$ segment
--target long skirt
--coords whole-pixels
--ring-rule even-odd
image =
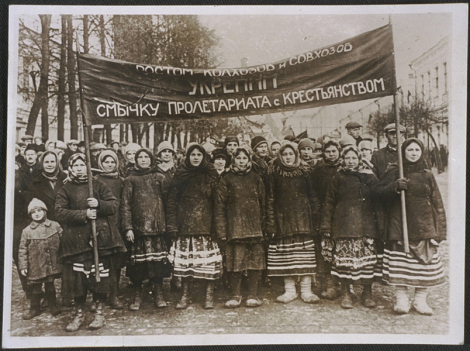
[[[334,239],[333,259],[332,270],[331,274],[337,278],[351,280],[356,283],[365,284],[370,284],[375,280],[379,280],[380,276],[376,276],[375,272],[380,275],[380,269],[376,266],[380,263],[377,259],[377,251],[375,239],[363,237],[364,238],[340,239]]]
[[[250,242],[242,241],[235,241],[227,243],[225,251],[226,268],[228,272],[242,272],[250,270],[262,270],[266,269],[266,257],[265,259],[266,252],[264,243],[254,241]]]
[[[268,276],[293,276],[312,275],[316,273],[316,266],[315,245],[313,236],[306,236],[298,235],[291,237],[278,239],[277,241],[269,245],[268,250],[267,268],[268,272]]]
[[[186,278],[191,277],[198,279],[216,280],[220,278],[222,267],[222,257],[218,246],[216,242],[212,240],[210,236],[179,236],[172,246],[168,258],[173,265],[173,276]]]
[[[419,241],[409,241],[410,250],[410,254],[404,253],[404,247],[395,241],[387,243],[384,252],[383,279],[386,283],[393,285],[420,287],[425,287],[441,285],[445,282],[445,274],[441,258],[439,254],[437,245],[433,245],[430,240],[423,240]]]
[[[128,248],[128,263],[126,269],[126,276],[129,277],[132,282],[137,284],[149,279],[170,277],[171,273],[171,265],[168,260],[168,251],[166,243],[162,236],[139,236],[132,245]]]

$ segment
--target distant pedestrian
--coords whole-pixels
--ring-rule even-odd
[[[352,136],[355,140],[355,146],[358,146],[361,141],[363,140],[360,134],[361,134],[361,130],[362,126],[360,123],[356,122],[350,122],[346,124],[347,134]]]

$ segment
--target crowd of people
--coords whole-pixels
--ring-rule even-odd
[[[405,127],[389,124],[384,131],[389,144],[375,152],[371,140],[360,137],[360,124],[347,124],[348,134],[338,141],[324,136],[317,140],[289,138],[269,143],[263,136],[253,137],[249,146],[234,136],[226,136],[223,147],[189,142],[182,158],[168,141],[161,142],[155,152],[134,143],[111,142],[108,146],[96,142],[90,146],[93,196],[89,196],[88,170],[83,141],[46,142],[27,136],[17,145],[16,162],[13,256],[23,288],[31,305],[22,317],[27,320],[41,314],[41,300],[45,299],[53,316],[61,312],[56,295],[54,281],[61,278],[61,300],[64,305],[74,306],[73,315],[65,330],[76,332],[85,321],[85,304],[88,293],[92,293],[94,318],[88,328],[97,330],[105,324],[103,310],[106,303],[115,309],[125,308],[118,295],[122,269],[132,283],[133,295],[128,310],[139,311],[143,300],[142,285],[149,280],[156,308],[167,308],[162,281],[170,277],[180,285],[177,309],[185,309],[190,304],[194,281],[204,282],[205,296],[204,309],[214,309],[214,285],[221,277],[227,281],[230,297],[223,306],[236,309],[244,302],[247,307],[261,307],[260,284],[276,277],[284,281],[284,293],[276,298],[277,302],[288,303],[298,298],[311,305],[323,299],[340,299],[339,304],[344,309],[354,308],[352,284],[362,284],[361,303],[370,309],[376,306],[372,284],[387,284],[395,286],[394,313],[407,314],[412,306],[419,314],[430,315],[434,312],[427,302],[427,288],[445,283],[445,275],[438,249],[440,242],[446,239],[446,222],[444,206],[435,178],[424,160],[424,145],[419,139],[408,138],[397,151],[397,132],[405,138]],[[403,237],[400,192],[405,191],[410,253],[405,253]],[[99,265],[95,267],[92,226],[96,227]],[[398,151],[403,155],[404,178],[398,176]],[[314,277],[320,288],[319,297],[311,290]],[[241,282],[246,275],[247,295],[242,297]],[[408,287],[414,287],[414,297],[410,298]]]

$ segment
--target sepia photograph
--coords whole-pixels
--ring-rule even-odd
[[[468,4],[365,6],[9,6],[7,170],[4,255],[3,348],[204,345],[362,343],[462,344],[464,340],[465,218]]]

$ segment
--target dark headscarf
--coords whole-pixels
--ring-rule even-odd
[[[98,163],[99,167],[102,172],[100,174],[105,177],[110,178],[118,178],[119,176],[119,162],[117,154],[113,150],[109,149],[106,149],[101,152],[98,159]],[[113,158],[116,163],[116,168],[112,171],[105,171],[103,166],[103,162],[109,157]]]
[[[69,157],[68,164],[68,175],[66,179],[64,180],[64,184],[71,182],[76,184],[80,184],[85,183],[88,181],[88,177],[86,172],[84,176],[79,176],[74,173],[72,168],[75,163],[79,160],[83,161],[86,166],[86,158],[85,154],[81,153],[75,153]]]
[[[338,166],[342,163],[341,152],[341,147],[339,143],[331,139],[326,142],[323,145],[322,152],[323,150],[323,162],[328,165],[334,166]],[[339,156],[337,160],[333,161],[331,161],[326,158],[324,153],[326,149],[330,147],[331,146],[337,147]]]
[[[403,142],[401,148],[403,163],[404,173],[405,177],[407,174],[422,171],[426,168],[426,165],[424,157],[424,145],[419,139],[415,138],[409,138]],[[405,155],[405,151],[408,146],[413,143],[416,143],[420,148],[422,152],[420,157],[417,161],[413,162],[406,159]]]
[[[57,154],[53,151],[46,151],[41,155],[39,163],[41,173],[43,177],[54,183],[58,180],[58,176],[61,170],[60,167],[60,162]],[[55,158],[56,162],[56,166],[53,173],[49,173],[45,172],[43,162],[44,164],[44,160],[47,155],[53,155]]]
[[[135,155],[135,168],[132,170],[132,174],[141,175],[143,175],[156,172],[156,164],[153,152],[150,150],[142,148],[137,151]],[[139,166],[138,161],[138,157],[141,153],[145,153],[149,155],[151,162],[149,167],[147,168],[143,168]]]
[[[175,173],[174,177],[175,181],[180,182],[187,180],[199,175],[208,175],[212,176],[217,177],[218,174],[211,163],[208,160],[205,149],[200,145],[195,143],[188,147],[185,159],[183,163],[178,168]],[[190,161],[190,155],[195,149],[199,150],[203,155],[201,163],[196,167],[193,166]]]

